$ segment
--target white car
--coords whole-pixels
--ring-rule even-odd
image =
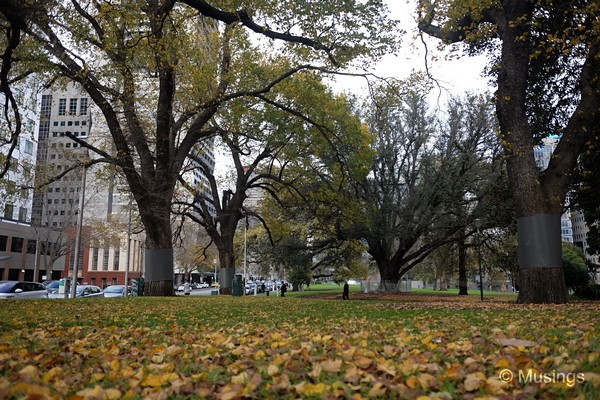
[[[41,283],[24,281],[0,281],[0,299],[23,299],[44,298],[48,298],[48,293],[45,287]]]

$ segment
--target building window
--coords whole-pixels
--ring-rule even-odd
[[[93,254],[92,265],[92,269],[93,271],[97,271],[98,269],[99,248],[93,248]]]
[[[36,254],[36,247],[37,245],[36,240],[28,239],[27,242],[27,253],[30,254]]]
[[[12,238],[11,247],[11,252],[14,253],[21,253],[23,249],[24,239],[22,238],[14,237]]]
[[[52,97],[51,95],[42,95],[41,108],[40,113],[42,118],[49,118],[51,113],[51,109]]]
[[[87,115],[88,107],[88,98],[81,98],[80,101],[80,115]]]
[[[20,207],[19,210],[19,221],[26,221],[27,219],[27,215],[28,209],[25,207]]]
[[[24,152],[27,154],[33,154],[33,142],[27,139],[25,141],[25,147]]]
[[[69,101],[69,115],[76,115],[77,109],[77,98],[71,98]]]
[[[5,205],[4,214],[4,218],[11,219],[13,218],[14,210],[14,206],[11,204],[7,204]]]
[[[6,251],[7,247],[8,236],[0,235],[0,251]]]
[[[119,270],[120,256],[120,248],[118,247],[117,246],[114,250],[113,269],[114,271],[118,271]]]
[[[106,245],[103,251],[103,271],[108,271],[109,261],[109,249],[108,245]]]
[[[65,98],[61,98],[60,100],[59,98],[59,107],[58,114],[62,116],[66,115],[66,100]]]

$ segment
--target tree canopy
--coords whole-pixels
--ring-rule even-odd
[[[422,91],[396,87],[380,89],[380,94],[371,105],[365,107],[365,120],[375,136],[373,147],[375,156],[369,173],[364,179],[353,183],[353,194],[359,200],[366,218],[356,220],[351,230],[368,244],[368,251],[377,263],[380,272],[382,290],[396,290],[401,277],[440,246],[458,239],[458,234],[468,228],[473,233],[472,222],[486,213],[481,206],[502,173],[495,138],[494,121],[489,112],[490,103],[484,98],[473,96],[452,100],[448,106],[448,115],[446,119],[431,113]]]
[[[171,202],[181,169],[194,146],[219,132],[218,115],[231,101],[246,97],[270,103],[283,110],[293,111],[284,97],[267,99],[265,95],[300,70],[337,70],[359,61],[373,61],[395,47],[396,24],[388,18],[385,7],[380,0],[309,3],[256,1],[243,3],[232,1],[209,2],[201,0],[176,1],[166,0],[105,2],[101,1],[8,1],[0,3],[1,26],[5,33],[0,42],[3,52],[0,76],[3,92],[10,98],[10,82],[32,73],[44,74],[49,81],[64,79],[77,83],[86,91],[102,115],[103,127],[112,138],[113,148],[105,151],[84,140],[72,137],[74,141],[94,152],[97,159],[115,164],[124,174],[138,206],[146,235],[146,294],[165,295],[173,294],[172,231],[170,224]],[[265,65],[272,64],[280,69],[262,68],[259,59]]]
[[[448,2],[419,1],[420,31],[449,43],[466,43],[471,51],[490,50],[490,71],[497,85],[495,100],[511,187],[518,220],[520,279],[519,301],[525,303],[561,303],[567,301],[561,259],[560,217],[579,154],[598,140],[600,91],[600,23],[598,2],[591,0],[564,2],[541,0],[532,1],[510,0],[500,2],[455,0]],[[531,149],[540,139],[551,134],[560,134],[562,138],[554,153],[547,169],[542,172],[537,168]],[[542,235],[543,230],[551,234]]]

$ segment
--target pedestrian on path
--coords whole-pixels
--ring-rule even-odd
[[[346,281],[343,287],[343,300],[349,300],[349,285],[347,281]]]

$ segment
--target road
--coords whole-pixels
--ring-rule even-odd
[[[206,288],[202,289],[194,289],[192,290],[190,295],[193,296],[208,296],[212,295],[212,288]],[[184,292],[182,291],[176,291],[176,295],[180,296],[184,296]],[[265,294],[263,293],[261,293],[256,295],[260,296],[264,296]],[[276,295],[274,291],[269,294],[273,295]]]

